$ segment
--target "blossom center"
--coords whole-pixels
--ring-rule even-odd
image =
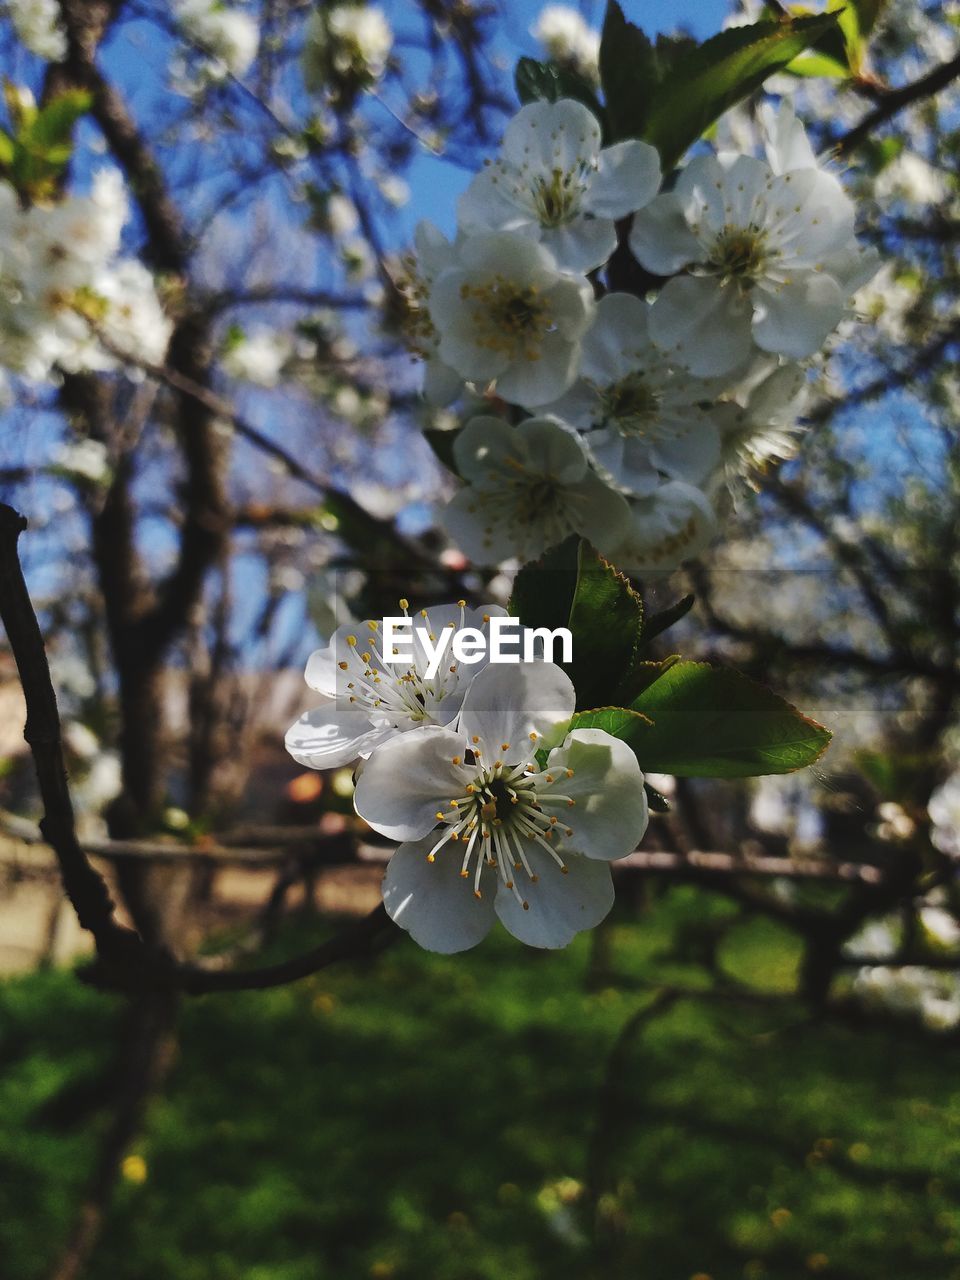
[[[535,181],[533,192],[534,203],[540,224],[550,228],[560,226],[573,220],[578,215],[580,199],[584,190],[584,177],[582,168],[565,171],[555,167],[549,176],[541,175]]]
[[[453,661],[442,665],[433,677],[426,676],[426,657],[417,655],[412,665],[405,668],[383,661],[378,622],[367,622],[367,637],[350,636],[346,637],[347,657],[336,664],[345,677],[349,703],[373,714],[376,719],[385,719],[395,727],[412,727],[425,723],[437,723],[437,707],[446,698],[458,690],[460,682],[459,665]],[[431,642],[436,641],[427,610],[421,610],[420,615],[429,630]],[[465,601],[459,601],[460,627],[464,626]],[[403,615],[408,616],[408,603],[401,600]],[[489,617],[485,615],[481,627],[488,626]],[[456,630],[456,623],[449,622],[447,628]]]
[[[715,241],[710,258],[710,265],[723,281],[734,281],[748,289],[763,273],[769,258],[765,233],[752,225],[745,228],[725,227]]]
[[[623,435],[644,435],[650,424],[657,418],[662,400],[662,395],[652,387],[640,373],[632,373],[600,392],[600,403],[604,422],[611,421]]]
[[[498,274],[481,284],[462,284],[461,296],[475,304],[473,315],[477,346],[508,355],[513,359],[521,358],[535,360],[539,358],[541,341],[552,322],[548,302],[536,285],[519,285]]]
[[[500,880],[526,911],[530,906],[524,893],[539,880],[527,857],[533,843],[546,851],[564,875],[568,870],[555,845],[558,835],[570,838],[575,833],[560,817],[576,804],[572,798],[556,791],[557,784],[574,776],[569,768],[540,770],[527,752],[524,759],[510,763],[498,758],[491,764],[482,764],[482,757],[487,754],[479,738],[473,737],[463,756],[452,757],[465,782],[463,793],[448,802],[448,807],[435,815],[442,827],[426,861],[434,863],[440,850],[450,842],[464,845],[460,873],[465,880],[472,876],[475,897],[481,898],[481,874],[485,866],[495,870]],[[500,755],[510,752],[509,742],[499,744]],[[539,735],[531,732],[531,755]],[[516,881],[520,877],[523,891]]]

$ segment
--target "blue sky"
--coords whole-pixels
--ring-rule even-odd
[[[407,236],[420,218],[428,217],[449,235],[454,229],[456,199],[472,175],[424,154],[412,167],[408,176],[413,194],[402,219]],[[685,28],[702,40],[718,32],[732,5],[729,0],[620,0],[627,18],[651,34]],[[537,43],[529,33],[539,13],[552,0],[504,0],[495,45],[496,52],[511,66],[522,55],[536,56],[541,52]],[[599,29],[602,23],[606,0],[590,0],[577,6],[574,0],[570,7],[578,7],[589,23]],[[405,5],[395,2],[384,6],[391,15],[402,15]]]

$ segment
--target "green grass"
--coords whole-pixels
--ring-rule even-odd
[[[899,1028],[814,1024],[793,1000],[729,998],[694,960],[698,927],[726,931],[718,953],[725,971],[762,992],[787,989],[797,958],[791,940],[767,923],[739,923],[718,899],[678,888],[639,924],[615,924],[610,933],[612,964],[622,980],[588,992],[589,940],[556,955],[526,951],[502,935],[460,958],[428,957],[405,939],[371,963],[343,967],[288,989],[194,1000],[181,1015],[181,1054],[133,1152],[145,1161],[146,1180],[124,1179],[87,1280],[691,1280],[791,1280],[817,1275],[839,1280],[960,1280],[960,1051]],[[4,1280],[38,1280],[46,1274],[89,1171],[103,1115],[84,1111],[115,1037],[119,1005],[64,974],[42,974],[0,985],[0,1274]],[[598,1231],[585,1188],[608,1056],[625,1022],[662,982],[692,989],[643,1026],[625,1051],[613,1095],[606,1095]]]

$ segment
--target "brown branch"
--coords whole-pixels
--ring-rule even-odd
[[[103,878],[93,869],[77,840],[62,748],[59,714],[39,626],[24,580],[17,550],[19,535],[26,527],[26,520],[9,506],[0,503],[0,615],[19,671],[28,713],[24,733],[33,756],[45,813],[39,828],[56,855],[65,891],[83,928],[93,935],[99,955],[122,965],[140,957],[143,945],[137,934],[119,925],[114,918],[114,907]]]
[[[908,85],[883,93],[878,106],[839,140],[835,148],[838,155],[847,156],[862,143],[870,138],[877,127],[890,120],[902,110],[932,96],[948,86],[960,76],[960,53],[951,60],[938,66],[926,75]]]
[[[882,872],[875,865],[804,858],[782,858],[767,856],[752,858],[715,852],[692,851],[682,854],[669,851],[638,851],[613,864],[614,870],[671,872],[701,874],[705,877],[752,876],[874,884],[883,882]]]

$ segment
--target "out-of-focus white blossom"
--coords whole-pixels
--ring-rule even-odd
[[[151,274],[138,260],[118,258],[121,233],[128,211],[123,182],[114,170],[96,174],[90,196],[66,196],[56,204],[21,208],[13,188],[0,179],[0,365],[30,380],[41,381],[51,378],[58,367],[71,372],[111,369],[122,363],[158,363],[163,359],[171,327],[159,303]]]
[[[63,59],[67,51],[67,39],[60,18],[59,5],[56,0],[8,0],[6,8],[18,37],[28,49],[39,57],[55,62]]]
[[[877,200],[887,202],[896,199],[901,199],[918,204],[935,204],[944,200],[949,190],[945,174],[914,152],[904,150],[882,169],[874,183],[874,194]]]
[[[373,5],[348,4],[316,7],[307,25],[303,58],[304,77],[307,88],[316,93],[333,89],[331,77],[355,77],[363,81],[376,81],[383,76],[393,44],[393,33],[389,22],[382,9]]]
[[[292,343],[288,335],[264,328],[254,330],[229,346],[222,359],[223,370],[230,376],[264,387],[271,388],[277,385],[284,366],[292,354]]]
[[[928,811],[931,823],[931,839],[935,846],[943,852],[960,857],[960,771],[954,773],[939,787],[931,795],[928,802]]]
[[[561,64],[569,66],[593,84],[599,84],[599,60],[600,34],[588,25],[580,12],[568,5],[548,5],[540,13],[536,21],[530,28],[530,34],[539,41],[548,58]]]
[[[668,481],[649,494],[630,502],[630,525],[625,538],[613,557],[618,565],[629,571],[638,573],[669,570],[696,556],[706,548],[716,532],[716,517],[710,501],[701,489],[681,481]]]
[[[101,441],[87,439],[61,445],[56,451],[55,462],[58,467],[65,471],[96,483],[104,482],[110,475],[108,452],[107,448]]]
[[[203,70],[209,80],[223,79],[226,75],[243,76],[256,57],[259,44],[259,33],[256,23],[251,15],[235,7],[224,4],[221,0],[175,0],[174,14],[177,22],[186,37],[200,47],[211,59]]]

